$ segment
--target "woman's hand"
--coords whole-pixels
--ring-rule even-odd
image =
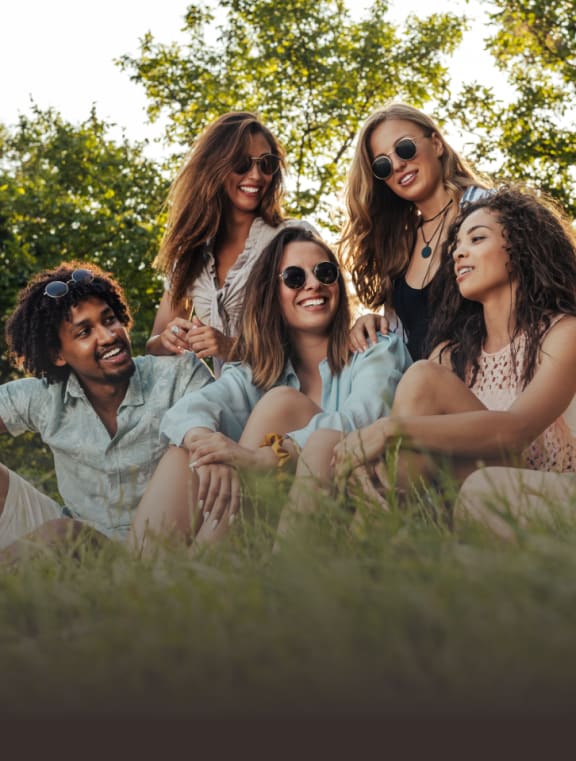
[[[381,315],[371,313],[358,317],[351,330],[349,340],[351,350],[363,352],[368,348],[369,343],[376,344],[378,331],[383,334],[387,334],[389,326],[387,319]]]
[[[175,317],[167,323],[162,332],[155,336],[155,340],[159,340],[162,348],[169,354],[180,354],[189,349],[187,338],[188,332],[195,326],[188,320],[181,317]],[[157,351],[154,353],[161,353]]]
[[[224,519],[227,525],[231,524],[239,510],[241,505],[241,485],[239,475],[235,468],[230,466],[217,464],[213,465],[196,466],[192,461],[189,466],[196,474],[198,481],[197,504],[203,519],[204,534],[206,530],[214,531]]]
[[[187,433],[184,439],[184,445],[190,453],[190,463],[196,467],[215,464],[223,464],[238,468],[258,468],[261,459],[255,451],[242,446],[223,434],[202,429],[194,429]]]
[[[201,322],[197,317],[193,317],[185,337],[187,348],[193,351],[199,359],[204,359],[208,357],[216,357],[222,361],[226,361],[234,342],[234,338],[226,336],[220,331]]]
[[[368,500],[367,508],[376,505],[388,513],[390,508],[385,496],[389,487],[388,482],[385,463],[382,461],[374,465],[359,466],[350,474],[349,483],[345,485],[348,492],[352,494],[357,492]]]
[[[385,428],[387,419],[383,418],[368,426],[351,432],[334,447],[332,465],[338,478],[345,478],[357,467],[373,463],[384,455],[388,438]]]

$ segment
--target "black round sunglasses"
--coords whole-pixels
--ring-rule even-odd
[[[380,154],[373,159],[372,166],[372,172],[375,177],[380,180],[386,180],[391,176],[393,169],[392,161],[389,154]],[[393,152],[403,161],[413,159],[417,152],[417,146],[415,140],[409,137],[406,137],[399,140],[393,148]]]
[[[77,269],[72,272],[71,277],[67,282],[58,280],[52,281],[47,284],[44,291],[44,295],[54,299],[58,299],[64,297],[69,291],[69,285],[92,282],[94,279],[92,272],[86,269]]]
[[[333,284],[338,280],[339,274],[339,269],[337,264],[331,261],[326,261],[315,264],[311,271],[315,278],[321,283],[325,285],[329,285]],[[306,282],[307,273],[305,269],[299,266],[287,266],[278,276],[288,288],[296,290],[303,288]]]

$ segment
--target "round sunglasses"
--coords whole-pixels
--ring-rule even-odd
[[[89,283],[93,281],[94,279],[92,272],[86,269],[77,269],[72,272],[71,277],[67,282],[58,280],[52,281],[47,284],[44,291],[44,295],[54,299],[58,299],[64,297],[69,291],[70,285],[76,284]]]
[[[246,156],[240,159],[233,165],[232,170],[234,173],[242,175],[248,173],[256,163],[261,173],[268,176],[275,174],[280,169],[280,158],[274,154],[264,154],[258,157]]]
[[[372,166],[372,172],[375,177],[380,180],[386,180],[391,176],[393,169],[392,161],[389,154],[380,154],[373,159]],[[412,138],[406,137],[399,140],[393,148],[393,152],[403,161],[413,159],[417,152],[417,148],[416,141]]]
[[[321,283],[325,285],[332,285],[339,279],[339,269],[337,264],[331,261],[323,261],[314,265],[311,271],[315,278]],[[306,282],[307,274],[306,270],[299,266],[288,266],[278,276],[288,288],[296,290],[303,288]]]

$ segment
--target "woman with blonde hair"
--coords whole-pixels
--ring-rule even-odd
[[[402,103],[393,103],[374,112],[362,127],[348,177],[345,193],[347,216],[341,239],[341,253],[362,304],[371,309],[384,308],[384,316],[369,315],[359,319],[351,333],[351,347],[356,350],[365,349],[367,336],[373,341],[377,325],[383,331],[395,327],[398,317],[413,360],[423,357],[423,346],[430,316],[430,286],[439,268],[441,247],[450,224],[456,216],[461,203],[478,197],[487,185],[448,143],[434,121],[416,108]]]
[[[167,202],[168,210],[167,226],[155,264],[166,277],[166,286],[147,345],[148,354],[173,354],[192,349],[200,358],[213,357],[216,373],[227,357],[238,330],[246,283],[253,266],[265,246],[282,227],[293,222],[284,218],[281,203],[283,192],[284,151],[272,133],[253,113],[232,111],[209,124],[192,148],[170,189]]]

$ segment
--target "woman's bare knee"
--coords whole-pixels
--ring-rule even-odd
[[[444,414],[455,412],[486,409],[480,401],[457,375],[449,369],[430,360],[419,360],[410,367],[404,374],[396,390],[392,411],[393,416],[406,416]]]
[[[274,432],[282,434],[305,427],[313,415],[320,412],[320,408],[305,395],[301,392],[293,388],[283,386],[271,389],[263,396],[255,406],[247,422],[239,443],[249,448],[257,448],[267,432]]]

